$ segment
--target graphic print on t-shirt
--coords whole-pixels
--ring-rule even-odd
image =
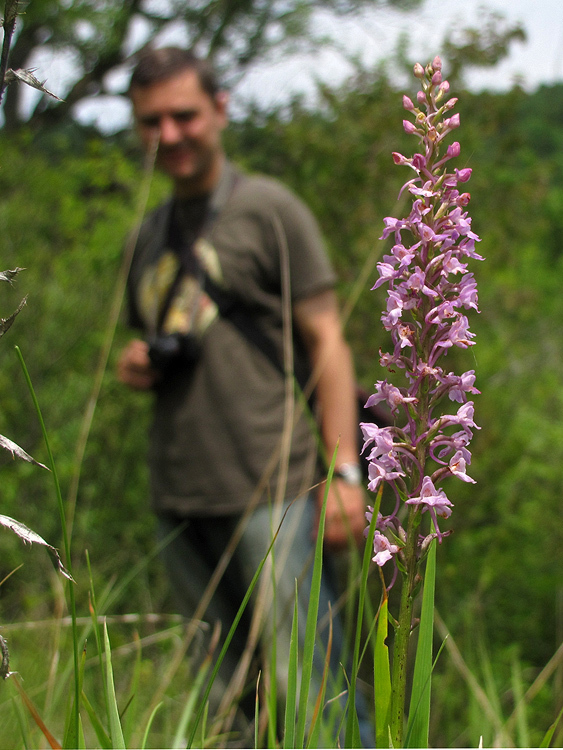
[[[137,298],[138,308],[147,330],[166,334],[177,333],[185,334],[193,333],[201,337],[219,313],[216,304],[201,287],[201,279],[190,273],[182,273],[179,278],[180,260],[176,252],[166,249],[155,263],[146,267],[138,285]],[[193,247],[193,251],[204,273],[217,285],[222,285],[222,273],[217,253],[211,244],[203,238],[198,238]],[[176,286],[172,300],[168,300],[172,285]]]

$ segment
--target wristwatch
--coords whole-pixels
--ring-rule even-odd
[[[336,468],[334,472],[334,476],[340,479],[347,484],[353,486],[359,486],[362,482],[362,473],[360,465],[356,463],[343,463]]]

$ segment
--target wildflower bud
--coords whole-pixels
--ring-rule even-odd
[[[441,82],[439,93],[441,95],[445,94],[449,92],[450,85],[448,81],[446,80],[445,80]]]
[[[416,128],[411,122],[407,120],[403,120],[403,125],[404,129],[407,134],[414,134],[417,132]]]
[[[472,168],[465,168],[460,170],[455,168],[456,177],[459,182],[466,182],[471,178]]]
[[[440,71],[439,70],[435,72],[434,72],[432,76],[431,83],[436,86],[441,84],[442,82],[442,75]]]
[[[422,154],[414,153],[412,160],[412,164],[414,168],[420,171],[426,168],[426,160]]]
[[[419,63],[415,63],[414,68],[414,74],[416,78],[421,79],[424,77],[424,70],[423,66]]]
[[[454,97],[447,101],[444,107],[447,111],[451,109],[457,104],[458,98]]]
[[[470,201],[471,196],[470,195],[470,194],[466,192],[467,193],[460,194],[456,200],[456,204],[461,207],[463,207],[467,206]]]
[[[432,64],[432,68],[436,71],[441,71],[442,69],[442,62],[440,57],[436,56],[433,61]]]
[[[448,158],[455,158],[459,156],[460,154],[461,148],[459,142],[453,142],[447,149],[447,154]]]
[[[414,105],[412,101],[408,96],[404,95],[403,98],[403,107],[408,111],[414,113],[415,109]]]
[[[426,95],[424,91],[418,91],[417,94],[417,100],[419,104],[424,105],[426,102]]]
[[[393,160],[396,165],[404,165],[409,163],[407,159],[404,156],[397,152],[393,152],[392,155]]]

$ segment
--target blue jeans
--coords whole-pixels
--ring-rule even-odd
[[[276,640],[276,678],[278,695],[285,697],[287,690],[290,638],[294,605],[296,579],[298,583],[298,639],[301,650],[304,642],[307,612],[309,603],[315,541],[312,534],[315,517],[315,502],[312,496],[304,496],[291,504],[286,501],[278,517],[289,507],[274,546],[273,563],[266,564],[254,593],[251,609],[259,611],[262,625],[260,641],[266,655],[271,647],[274,628]],[[183,518],[165,515],[159,517],[158,535],[162,540],[184,523],[185,527],[165,548],[162,553],[181,613],[189,618],[193,617],[210,579],[240,520],[239,516]],[[202,618],[212,625],[218,620],[222,626],[222,638],[228,633],[243,598],[261,561],[265,556],[278,523],[272,520],[273,509],[266,505],[260,505],[250,514],[232,558]],[[326,624],[317,635],[320,641],[315,650],[312,681],[309,690],[309,704],[313,706],[320,688],[328,635],[329,601],[334,606],[337,597],[332,590],[329,573],[324,564],[319,604],[318,622]],[[239,626],[219,673],[216,698],[220,698],[243,653],[250,624],[250,610]],[[331,658],[331,675],[340,681],[343,644],[342,627],[338,616],[332,615],[333,632]],[[329,680],[326,699],[336,695]],[[272,595],[272,568],[275,572],[275,595]]]

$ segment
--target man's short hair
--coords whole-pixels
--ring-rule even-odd
[[[160,48],[148,48],[141,53],[132,74],[129,87],[129,94],[136,88],[145,88],[157,83],[167,80],[186,70],[192,70],[197,74],[201,89],[214,100],[220,89],[216,74],[210,62],[199,57],[191,50],[171,46]]]

